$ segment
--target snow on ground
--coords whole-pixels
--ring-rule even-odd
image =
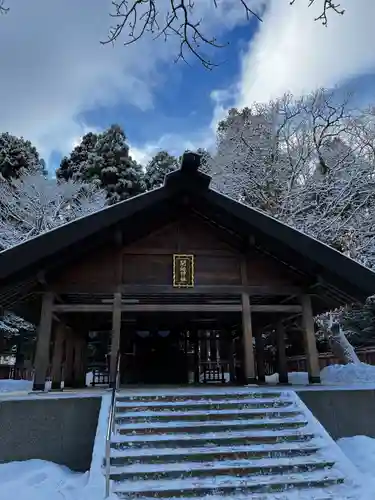
[[[322,383],[333,384],[369,383],[375,383],[375,366],[364,363],[352,364],[342,365],[336,364],[325,367],[321,372],[321,379]]]
[[[362,483],[368,485],[368,489],[373,491],[373,496],[375,499],[375,439],[365,436],[356,436],[338,439],[337,443],[346,456],[351,460],[360,472]]]
[[[82,491],[87,483],[88,478],[88,474],[75,473],[65,467],[53,463],[40,460],[29,460],[22,462],[13,462],[0,465],[0,500],[8,500],[16,495],[18,500],[60,500],[63,498],[67,500],[83,500]]]
[[[37,459],[0,464],[0,500],[8,500],[17,495],[17,500],[104,500],[104,477],[102,471],[102,463],[105,447],[105,441],[108,415],[111,397],[107,395],[102,398],[102,402],[94,445],[93,455],[90,470],[85,473],[72,472],[69,468],[50,462]],[[111,495],[108,500],[118,500],[117,496]]]
[[[325,385],[341,385],[364,384],[375,384],[375,366],[364,363],[352,364],[342,365],[338,364],[330,365],[322,369],[320,374],[321,378],[321,383]],[[293,385],[308,385],[308,376],[307,372],[288,372],[288,381]],[[278,383],[280,374],[276,373],[266,377],[266,382],[273,385]]]
[[[1,379],[0,379],[0,393],[12,392],[29,391],[32,389],[32,381],[24,380]]]

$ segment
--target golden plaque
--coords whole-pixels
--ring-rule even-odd
[[[173,287],[185,288],[194,287],[194,255],[180,254],[173,254]]]

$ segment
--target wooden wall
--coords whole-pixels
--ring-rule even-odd
[[[216,229],[204,222],[191,217],[166,226],[128,246],[117,248],[115,244],[105,245],[74,263],[54,278],[53,283],[56,288],[69,290],[70,285],[74,285],[74,289],[80,288],[84,291],[93,291],[98,289],[112,291],[117,284],[136,285],[172,285],[172,261],[174,253],[195,254],[195,285],[241,285],[241,253],[223,239],[231,240],[229,236],[225,236]],[[247,258],[248,285],[290,285],[298,284],[298,277],[279,262],[258,252],[252,251]]]

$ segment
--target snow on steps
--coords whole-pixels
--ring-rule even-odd
[[[159,393],[146,393],[141,390],[134,394],[123,391],[117,395],[115,428],[111,444],[111,469],[112,491],[120,497],[149,499],[154,498],[200,498],[210,494],[210,500],[223,497],[227,499],[282,500],[304,499],[317,500],[360,498],[357,489],[354,497],[348,496],[348,488],[353,482],[337,463],[337,452],[332,454],[335,443],[316,425],[304,404],[293,391],[267,392],[252,388],[222,390],[205,389]]]

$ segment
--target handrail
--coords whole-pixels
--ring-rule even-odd
[[[110,409],[107,427],[106,437],[105,458],[105,477],[106,481],[105,490],[105,498],[108,498],[110,493],[110,462],[111,438],[113,430],[114,424],[114,420],[116,397],[116,392],[119,387],[120,375],[121,354],[118,350],[116,358],[116,370],[115,379],[112,383],[112,392]]]

